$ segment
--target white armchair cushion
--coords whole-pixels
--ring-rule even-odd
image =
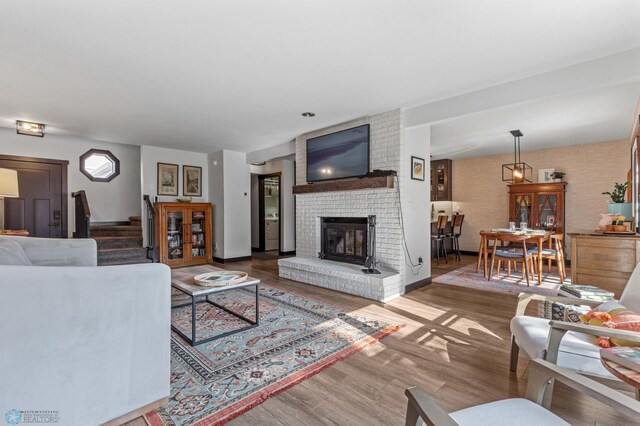
[[[594,337],[579,333],[570,332],[565,334],[560,345],[558,356],[557,365],[585,374],[612,379],[616,378],[605,369],[600,360],[599,346],[595,342]],[[550,330],[549,319],[527,316],[516,316],[511,321],[511,331],[519,347],[531,358],[543,358]]]
[[[449,414],[451,418],[461,426],[470,426],[474,425],[483,426],[490,425],[513,426],[538,426],[542,425],[549,426],[568,426],[569,424],[556,415],[531,401],[523,398],[514,398],[510,399],[497,401],[457,411]]]
[[[19,244],[33,266],[97,266],[97,245],[95,240],[91,239],[62,239],[6,236],[0,236],[0,241],[10,240]]]
[[[31,262],[24,252],[21,246],[14,239],[0,239],[0,265],[7,265],[30,266],[33,264]]]

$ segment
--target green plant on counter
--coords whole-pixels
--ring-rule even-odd
[[[609,195],[612,203],[625,203],[625,196],[628,186],[630,182],[627,181],[623,183],[615,183],[613,192],[602,192],[603,195]]]

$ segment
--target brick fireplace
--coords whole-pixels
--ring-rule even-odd
[[[404,282],[403,278],[405,263],[402,245],[402,234],[398,204],[398,184],[401,180],[402,132],[401,110],[395,110],[301,136],[296,139],[296,185],[306,185],[306,139],[363,124],[370,124],[371,139],[370,152],[370,170],[396,170],[399,175],[394,188],[385,188],[301,194],[296,195],[296,257],[279,259],[279,274],[283,277],[349,293],[380,301],[387,301],[404,294]],[[362,250],[362,238],[366,238],[367,219],[370,215],[376,217],[376,237],[375,248],[379,275],[367,275],[362,272],[366,252]],[[325,237],[335,246],[330,261],[326,256]],[[323,235],[323,225],[333,229],[331,236]],[[340,221],[344,222],[338,231],[335,227]],[[345,259],[345,254],[352,262],[336,261]],[[336,254],[343,257],[339,259],[332,258]],[[324,259],[318,257],[324,252]],[[361,226],[357,230],[355,224]],[[349,227],[354,228],[347,233]]]

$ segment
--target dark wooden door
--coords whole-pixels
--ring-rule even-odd
[[[60,160],[52,160],[22,157],[0,156],[0,167],[18,170],[19,198],[4,198],[4,229],[21,230],[29,231],[30,236],[50,238],[67,238],[67,162]]]

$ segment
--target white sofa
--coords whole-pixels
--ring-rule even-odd
[[[170,391],[170,269],[163,264],[147,264],[97,267],[96,242],[90,239],[45,239],[0,236],[0,243],[7,238],[17,241],[33,266],[0,265],[0,367],[0,414],[3,418],[9,410],[27,411],[56,410],[61,425],[96,425],[108,422],[119,423],[155,407],[166,400]]]

